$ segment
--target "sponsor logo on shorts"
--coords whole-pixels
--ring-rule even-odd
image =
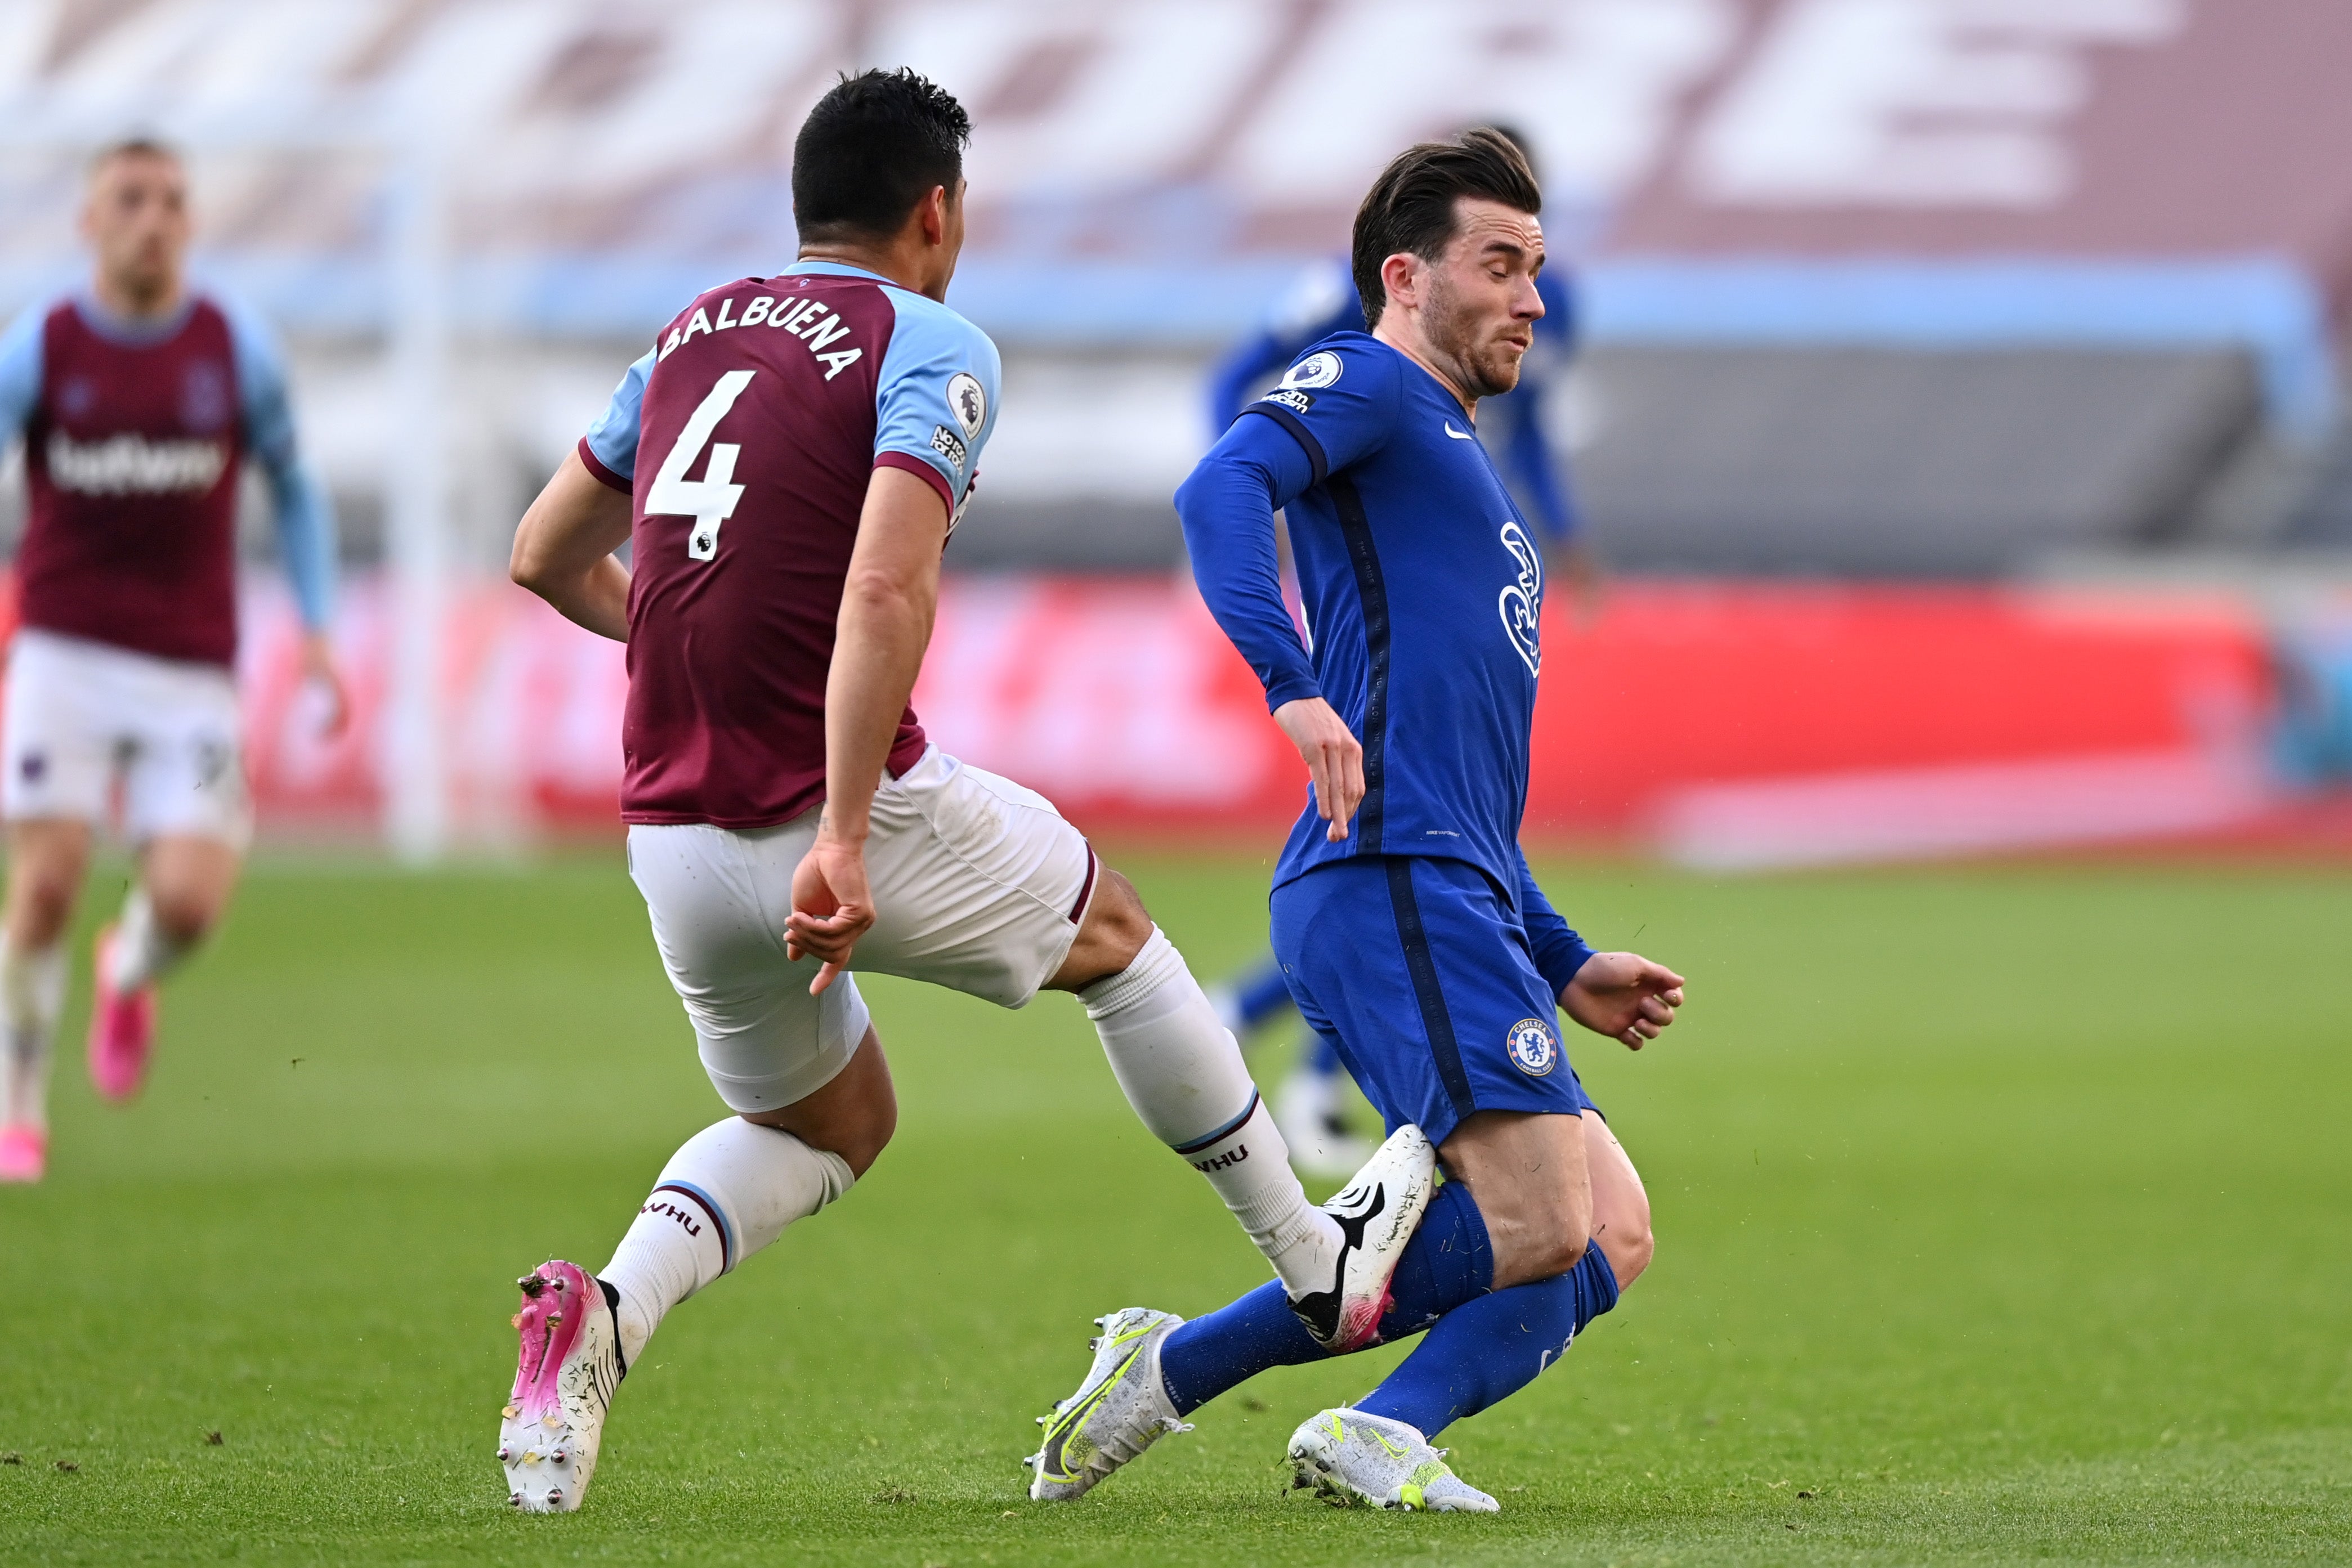
[[[1550,1024],[1539,1019],[1528,1018],[1512,1026],[1507,1035],[1507,1051],[1513,1063],[1529,1076],[1541,1077],[1550,1075],[1561,1058],[1557,1038]]]

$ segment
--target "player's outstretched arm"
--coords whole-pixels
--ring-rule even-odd
[[[632,522],[632,498],[592,476],[576,452],[570,454],[527,511],[519,527],[510,558],[510,576],[515,582],[533,591],[574,622],[614,641],[626,642],[629,572],[613,554],[629,538]]]
[[[821,993],[846,966],[855,945],[876,917],[864,863],[872,802],[921,665],[935,617],[941,559],[950,521],[946,502],[930,482],[898,466],[877,466],[872,476],[845,583],[825,696],[826,802],[815,841],[795,873],[786,938],[789,956],[815,956],[823,964],[810,988]]]

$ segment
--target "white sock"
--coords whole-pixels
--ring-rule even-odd
[[[1144,1125],[1202,1171],[1293,1295],[1328,1287],[1343,1238],[1335,1219],[1309,1203],[1290,1165],[1286,1145],[1259,1098],[1237,1044],[1165,934],[1156,929],[1128,969],[1086,987],[1078,993],[1097,1030],[1116,1079]]]
[[[63,1009],[68,977],[66,952],[62,942],[36,952],[22,952],[13,945],[0,940],[0,1125],[21,1125],[47,1129],[46,1103],[56,1029]]]
[[[856,1179],[840,1155],[814,1148],[791,1134],[731,1116],[688,1139],[666,1165],[654,1190],[599,1276],[620,1291],[619,1325],[623,1362],[632,1364],[669,1309],[771,1243],[793,1221],[807,1217],[844,1195]]]
[[[110,981],[118,991],[133,991],[161,980],[187,957],[196,945],[174,943],[155,918],[151,900],[142,887],[134,885],[123,906],[115,930]]]

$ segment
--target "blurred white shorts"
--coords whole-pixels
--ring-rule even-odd
[[[1040,794],[955,759],[935,747],[901,778],[886,778],[875,799],[866,862],[877,919],[853,952],[852,969],[925,980],[1012,1008],[1024,1007],[1062,966],[1097,883],[1097,863],[1084,837]],[[647,904],[656,946],[697,1034],[702,1062],[723,1100],[740,1113],[792,1104],[829,1082],[854,1055],[871,1021],[852,977],[840,977],[819,998],[808,995],[816,960],[787,961],[783,937],[793,873],[814,840],[821,807],[786,824],[751,831],[697,824],[630,826],[629,870]]]
[[[164,834],[215,838],[241,850],[251,839],[251,810],[241,762],[241,719],[232,672],[211,664],[173,661],[31,628],[20,628],[9,645],[5,687],[5,726],[0,726],[0,816],[11,821],[62,817],[104,825],[117,778],[121,781],[121,829],[133,844]]]

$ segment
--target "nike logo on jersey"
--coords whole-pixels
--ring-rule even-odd
[[[1444,434],[1451,438],[1467,441],[1475,439],[1472,434],[1454,429],[1449,419],[1444,423]]]

